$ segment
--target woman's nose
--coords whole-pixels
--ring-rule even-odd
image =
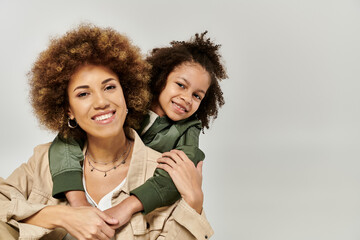
[[[103,109],[109,106],[109,102],[105,95],[102,93],[96,93],[98,94],[93,94],[95,95],[94,100],[94,108],[97,109]]]

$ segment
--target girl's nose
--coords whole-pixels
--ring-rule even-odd
[[[192,103],[192,94],[187,92],[187,93],[182,94],[181,98],[185,101],[185,103],[189,105],[190,104]]]

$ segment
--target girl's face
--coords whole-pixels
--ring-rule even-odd
[[[104,138],[117,136],[120,134],[124,133],[123,126],[126,116],[126,104],[119,80],[116,74],[106,67],[94,65],[84,65],[77,70],[70,80],[67,91],[69,98],[69,116],[71,119],[75,118],[79,126],[86,132],[88,136],[99,137]]]
[[[151,109],[160,116],[167,115],[171,120],[176,121],[182,120],[188,118],[196,112],[210,85],[210,75],[200,64],[187,62],[177,66],[169,75],[165,87],[159,95],[158,103]]]

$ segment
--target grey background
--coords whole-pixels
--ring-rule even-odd
[[[53,140],[54,135],[41,128],[32,114],[28,99],[27,73],[39,52],[46,48],[50,36],[60,35],[84,20],[102,26],[110,26],[126,34],[146,53],[153,47],[166,45],[172,40],[187,39],[195,33],[209,30],[209,36],[223,45],[221,50],[230,76],[222,85],[226,102],[217,119],[201,138],[201,146],[207,155],[204,170],[205,209],[215,232],[213,239],[244,239],[249,240],[274,239],[360,239],[360,173],[359,153],[360,135],[359,127],[360,113],[359,103],[360,77],[360,1],[340,0],[268,1],[264,0],[214,1],[209,0],[195,1],[186,0],[178,1],[153,0],[145,1],[39,1],[12,1],[0,0],[0,79],[1,83],[0,94],[0,137],[1,158],[0,176],[6,178],[12,170],[30,157],[35,145]]]

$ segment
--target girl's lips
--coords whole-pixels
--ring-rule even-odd
[[[179,110],[177,111],[184,113],[189,111],[186,109],[186,108],[179,104],[175,102],[172,102],[176,110]]]

